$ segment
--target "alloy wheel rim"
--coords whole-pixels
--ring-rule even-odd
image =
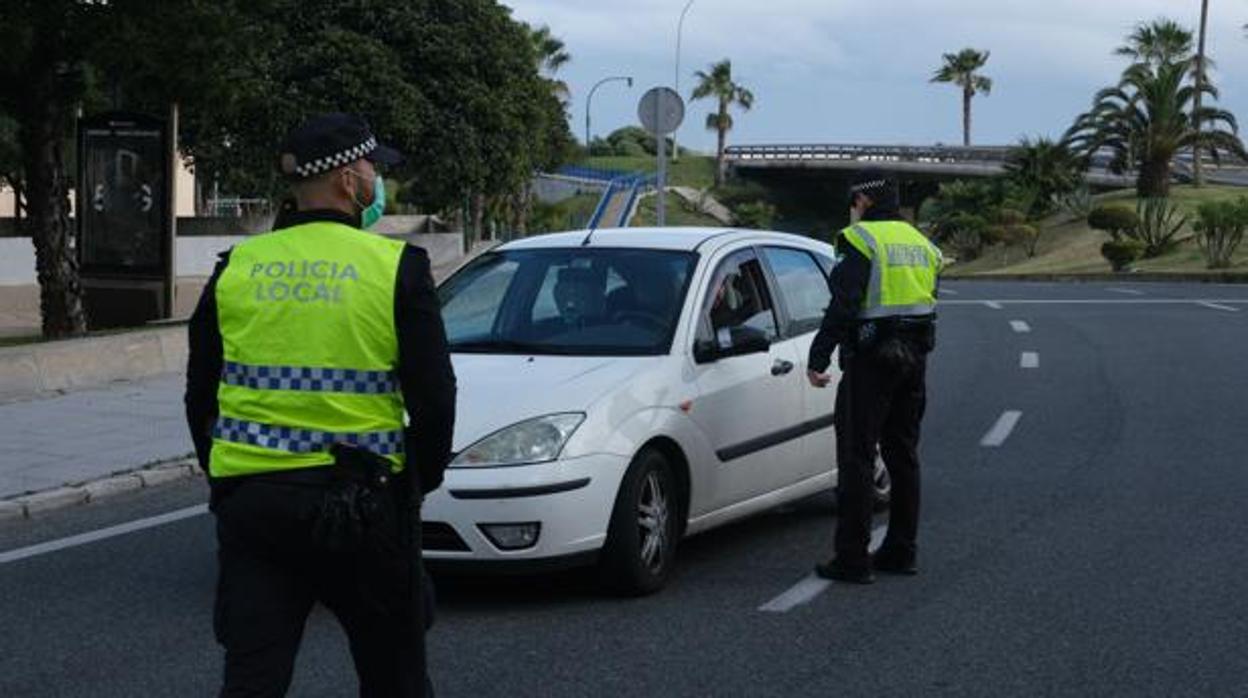
[[[639,555],[642,565],[651,572],[658,572],[664,564],[669,543],[669,509],[666,491],[657,472],[649,472],[643,482],[638,504],[638,523],[641,539]]]

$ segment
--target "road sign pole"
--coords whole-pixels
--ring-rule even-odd
[[[657,193],[656,220],[659,227],[666,227],[666,183],[667,179],[666,136],[659,134],[656,138],[657,146]]]
[[[656,87],[647,92],[642,98],[638,107],[638,116],[645,130],[656,138],[657,180],[656,225],[662,227],[666,225],[667,148],[666,137],[678,128],[684,117],[684,104],[678,93],[666,87]]]

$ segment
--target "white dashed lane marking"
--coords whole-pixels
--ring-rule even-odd
[[[995,301],[983,301],[982,303],[989,308],[995,310],[1000,310],[1004,307],[999,302]]]
[[[759,607],[758,611],[773,613],[785,613],[798,606],[808,603],[825,591],[831,586],[832,582],[819,577],[812,573],[778,596]],[[877,524],[872,531],[870,548],[872,552],[877,550],[882,541],[887,529],[886,524]]]
[[[1005,443],[1023,415],[1022,411],[1005,411],[980,442],[982,447],[994,448],[999,447]]]
[[[1129,288],[1110,288],[1106,290],[1113,292],[1127,295],[1142,296],[1146,294],[1142,291],[1138,290]]]
[[[1217,310],[1232,312],[1239,312],[1240,308],[1233,307],[1215,302],[1209,301],[1202,301],[1197,304],[1204,307]]]
[[[1018,320],[1010,321],[1010,324],[1014,332],[1022,334],[1031,332],[1030,326],[1026,322]]]
[[[1036,352],[1023,352],[1020,357],[1020,367],[1024,369],[1034,369],[1039,367],[1039,354]]]

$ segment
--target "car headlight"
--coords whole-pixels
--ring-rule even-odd
[[[463,451],[451,462],[451,467],[480,467],[533,464],[553,461],[558,457],[568,440],[585,419],[585,415],[581,413],[565,413],[545,416],[522,422],[501,430],[479,441]]]

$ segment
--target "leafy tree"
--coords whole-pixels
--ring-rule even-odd
[[[22,179],[29,204],[28,222],[37,253],[45,335],[54,338],[86,330],[68,217],[66,149],[78,108],[88,113],[112,107],[163,114],[171,101],[182,105],[181,146],[202,182],[217,182],[228,191],[255,196],[276,196],[285,185],[273,166],[274,150],[287,130],[311,113],[338,110],[365,113],[380,137],[405,150],[410,160],[392,175],[404,183],[405,201],[435,210],[467,209],[466,219],[479,234],[486,209],[510,211],[522,228],[531,173],[565,160],[573,141],[562,105],[540,73],[529,31],[494,0],[359,0],[348,4],[330,0],[163,0],[15,0],[0,28],[7,55],[0,65],[0,111],[18,123]]]
[[[937,83],[950,83],[962,88],[963,104],[963,146],[971,146],[972,100],[976,94],[990,95],[994,81],[978,72],[986,65],[991,52],[967,48],[957,53],[948,53],[943,56],[944,63],[936,72],[930,82]]]
[[[1216,159],[1224,149],[1241,157],[1248,156],[1237,134],[1237,123],[1233,113],[1212,107],[1193,108],[1198,89],[1187,82],[1188,70],[1186,64],[1172,63],[1154,69],[1145,64],[1135,64],[1127,70],[1118,86],[1103,90],[1096,95],[1092,110],[1080,116],[1064,138],[1065,142],[1081,156],[1088,157],[1102,148],[1110,149],[1116,156],[1111,166],[1114,171],[1138,170],[1136,191],[1141,198],[1165,197],[1169,191],[1172,163],[1176,155],[1185,150],[1201,149],[1208,152]],[[1213,86],[1206,85],[1200,90],[1216,99],[1218,92]],[[1197,121],[1207,125],[1207,130],[1197,129]]]
[[[755,99],[752,91],[737,83],[733,78],[731,60],[725,59],[710,66],[709,72],[699,71],[695,73],[698,83],[692,93],[692,99],[697,100],[711,98],[717,101],[717,109],[706,116],[706,128],[717,133],[716,177],[715,182],[717,186],[723,185],[726,173],[724,154],[727,134],[733,127],[734,123],[730,110],[734,106],[746,111],[752,108]]]

